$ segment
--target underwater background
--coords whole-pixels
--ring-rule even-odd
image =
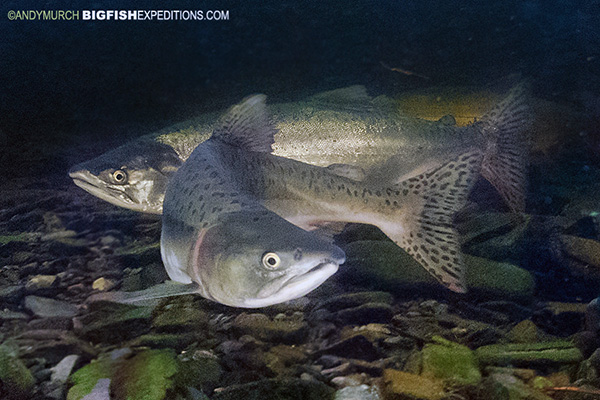
[[[0,8],[0,328],[0,398],[73,399],[236,399],[240,397],[286,399],[543,399],[598,398],[600,391],[600,308],[594,300],[599,294],[600,268],[600,1],[510,1],[495,2],[373,1],[313,1],[131,2],[5,1]],[[233,309],[191,296],[169,299],[154,307],[87,305],[84,300],[92,293],[113,289],[136,290],[166,279],[159,255],[160,219],[111,206],[76,187],[66,173],[69,168],[138,137],[207,112],[221,112],[251,93],[266,93],[269,103],[295,102],[319,92],[363,84],[371,96],[388,95],[409,116],[436,120],[448,113],[471,122],[520,79],[529,82],[533,114],[526,220],[517,223],[490,187],[481,182],[470,197],[480,210],[455,222],[464,237],[463,251],[468,255],[470,294],[454,295],[407,266],[411,261],[375,228],[351,227],[336,239],[349,258],[336,275],[301,302],[255,310]],[[10,10],[114,10],[198,9],[228,11],[228,21],[29,21],[8,19]]]

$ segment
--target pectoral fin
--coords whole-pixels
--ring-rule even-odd
[[[176,296],[180,295],[195,294],[199,294],[199,287],[196,283],[186,284],[181,284],[171,281],[167,281],[143,290],[130,292],[119,292],[121,291],[99,293],[91,296],[85,301],[89,303],[101,301],[116,302],[114,303],[128,304],[143,305],[149,301],[161,298]]]

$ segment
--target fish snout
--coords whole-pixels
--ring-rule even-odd
[[[346,256],[344,251],[340,248],[336,246],[333,246],[330,257],[331,261],[339,265],[343,264],[346,260]]]

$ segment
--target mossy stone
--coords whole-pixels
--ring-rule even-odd
[[[30,395],[35,383],[34,378],[30,371],[16,355],[14,351],[5,345],[0,345],[0,396],[4,399],[17,399],[28,398]]]
[[[173,385],[173,378],[177,371],[176,353],[168,348],[163,350],[147,350],[137,354],[133,357],[121,363],[113,375],[111,385],[111,391],[117,399],[136,400],[162,400],[166,398],[167,392]]]
[[[464,385],[474,385],[480,382],[481,376],[477,360],[473,352],[467,347],[441,338],[437,338],[436,343],[425,345],[422,350],[422,370],[421,375],[428,378],[440,379],[452,383]]]
[[[386,399],[406,398],[426,400],[439,400],[445,397],[444,385],[441,381],[432,379],[422,376],[392,369],[387,369],[383,371],[384,393]]]
[[[395,291],[413,285],[439,285],[433,276],[426,271],[419,263],[394,243],[386,241],[357,241],[349,244],[344,248],[347,258],[346,265],[337,273],[349,281],[364,282],[369,282],[370,288],[382,290],[391,290]],[[471,290],[493,293],[500,293],[505,296],[527,297],[532,295],[535,286],[533,278],[529,272],[512,264],[499,262],[465,254],[464,258],[467,287]]]
[[[104,359],[95,360],[81,368],[71,375],[70,380],[73,384],[67,395],[67,400],[80,400],[92,391],[100,379],[110,378],[113,368],[114,361],[109,358],[102,358]]]

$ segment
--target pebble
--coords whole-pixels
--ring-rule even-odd
[[[36,275],[28,279],[26,285],[26,289],[31,292],[40,289],[44,289],[49,288],[53,286],[59,282],[56,275]]]
[[[391,305],[384,303],[372,303],[370,302],[356,307],[348,308],[338,311],[335,315],[336,320],[340,323],[346,325],[365,325],[371,323],[380,323],[384,324],[390,322],[393,316],[393,311]]]
[[[111,380],[106,378],[102,379],[99,379],[94,387],[90,393],[84,396],[81,400],[111,400],[110,391],[110,386]]]
[[[103,277],[96,279],[92,284],[92,289],[102,291],[108,291],[115,287],[117,283],[112,280]]]
[[[297,316],[293,318],[277,319],[272,320],[264,314],[256,313],[241,313],[233,320],[232,328],[243,334],[249,334],[267,342],[280,342],[292,344],[297,343],[301,343],[306,337],[308,333],[308,324]]]
[[[0,302],[12,303],[16,303],[20,301],[24,294],[26,288],[22,285],[13,285],[0,288]]]
[[[66,302],[43,297],[33,296],[27,296],[25,299],[25,308],[32,312],[36,316],[45,318],[54,317],[75,317],[78,313],[78,308],[74,305]]]
[[[51,368],[52,373],[48,390],[50,391],[49,396],[55,399],[60,400],[64,398],[68,379],[75,365],[80,358],[80,355],[69,355],[64,358],[55,366]]]
[[[333,400],[378,400],[382,399],[382,398],[379,392],[376,388],[364,384],[357,386],[351,386],[345,387],[336,391],[335,395]]]
[[[348,339],[339,341],[316,352],[315,355],[320,356],[326,354],[333,355],[341,357],[373,361],[380,358],[379,352],[373,344],[363,335],[357,335]]]

